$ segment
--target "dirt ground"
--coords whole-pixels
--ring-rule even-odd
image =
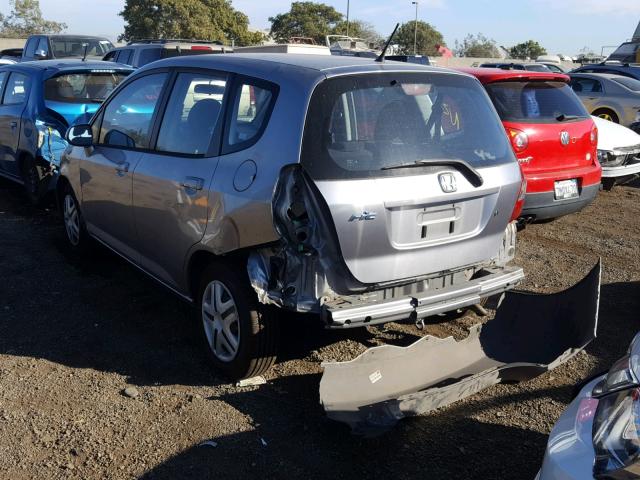
[[[499,385],[449,407],[418,418],[405,420],[389,433],[371,440],[351,436],[347,427],[327,420],[318,401],[321,360],[350,358],[382,338],[416,335],[413,325],[334,333],[325,331],[309,318],[288,319],[280,360],[268,377],[268,385],[239,389],[213,374],[195,339],[188,307],[114,255],[99,248],[91,263],[79,263],[65,253],[63,233],[56,217],[45,209],[26,208],[19,186],[0,180],[0,446],[0,479],[226,478],[431,478],[524,479],[536,476],[551,427],[570,400],[573,386],[585,377],[609,367],[624,351],[640,325],[640,184],[615,188],[613,192],[601,192],[594,204],[582,212],[547,224],[529,225],[519,236],[518,262],[528,275],[523,289],[549,293],[576,283],[601,256],[604,267],[598,339],[565,366],[521,385]],[[470,314],[462,318],[428,326],[429,333],[460,336],[480,318]],[[134,399],[122,393],[127,387],[135,387]]]

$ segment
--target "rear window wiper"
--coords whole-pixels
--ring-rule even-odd
[[[576,115],[569,115],[561,114],[557,116],[556,115],[555,119],[560,122],[576,120],[583,117],[581,117]]]
[[[405,168],[413,168],[425,166],[450,166],[455,168],[475,187],[480,187],[483,183],[483,179],[479,172],[466,161],[459,159],[423,159],[409,164],[404,164],[382,167],[381,170],[389,170]]]

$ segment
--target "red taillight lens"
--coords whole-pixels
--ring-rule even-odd
[[[522,131],[515,129],[511,128],[507,128],[507,132],[511,142],[513,148],[516,153],[520,153],[526,150],[529,141],[526,133]]]
[[[597,146],[598,138],[598,130],[596,126],[594,125],[591,130],[590,137],[590,141],[593,146]]]
[[[209,46],[201,45],[193,45],[192,47],[191,45],[191,50],[206,50],[210,51],[213,49]]]
[[[526,194],[527,185],[527,181],[522,172],[522,170],[520,167],[522,177],[521,178],[521,183],[520,188],[516,202],[513,209],[511,217],[511,221],[517,220],[521,213],[523,207]]]

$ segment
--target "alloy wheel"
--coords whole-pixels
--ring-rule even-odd
[[[238,309],[230,292],[222,282],[215,280],[208,284],[204,291],[202,301],[202,318],[203,326],[210,349],[217,358],[224,362],[231,362],[237,355],[240,343],[240,326]]]
[[[71,194],[66,194],[64,200],[64,207],[63,211],[65,227],[68,239],[73,246],[77,246],[80,242],[80,219],[78,209],[75,200]]]

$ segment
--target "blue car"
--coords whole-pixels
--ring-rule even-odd
[[[130,67],[102,61],[87,62],[75,60],[49,60],[34,62],[26,62],[0,67],[0,175],[24,185],[29,199],[33,203],[37,203],[54,184],[60,162],[60,157],[67,145],[65,134],[68,127],[76,123],[86,123],[107,97],[123,79],[134,70]]]
[[[577,68],[571,71],[571,73],[600,73],[620,75],[640,80],[640,67],[627,64],[605,63],[599,63],[601,64],[585,65]]]

